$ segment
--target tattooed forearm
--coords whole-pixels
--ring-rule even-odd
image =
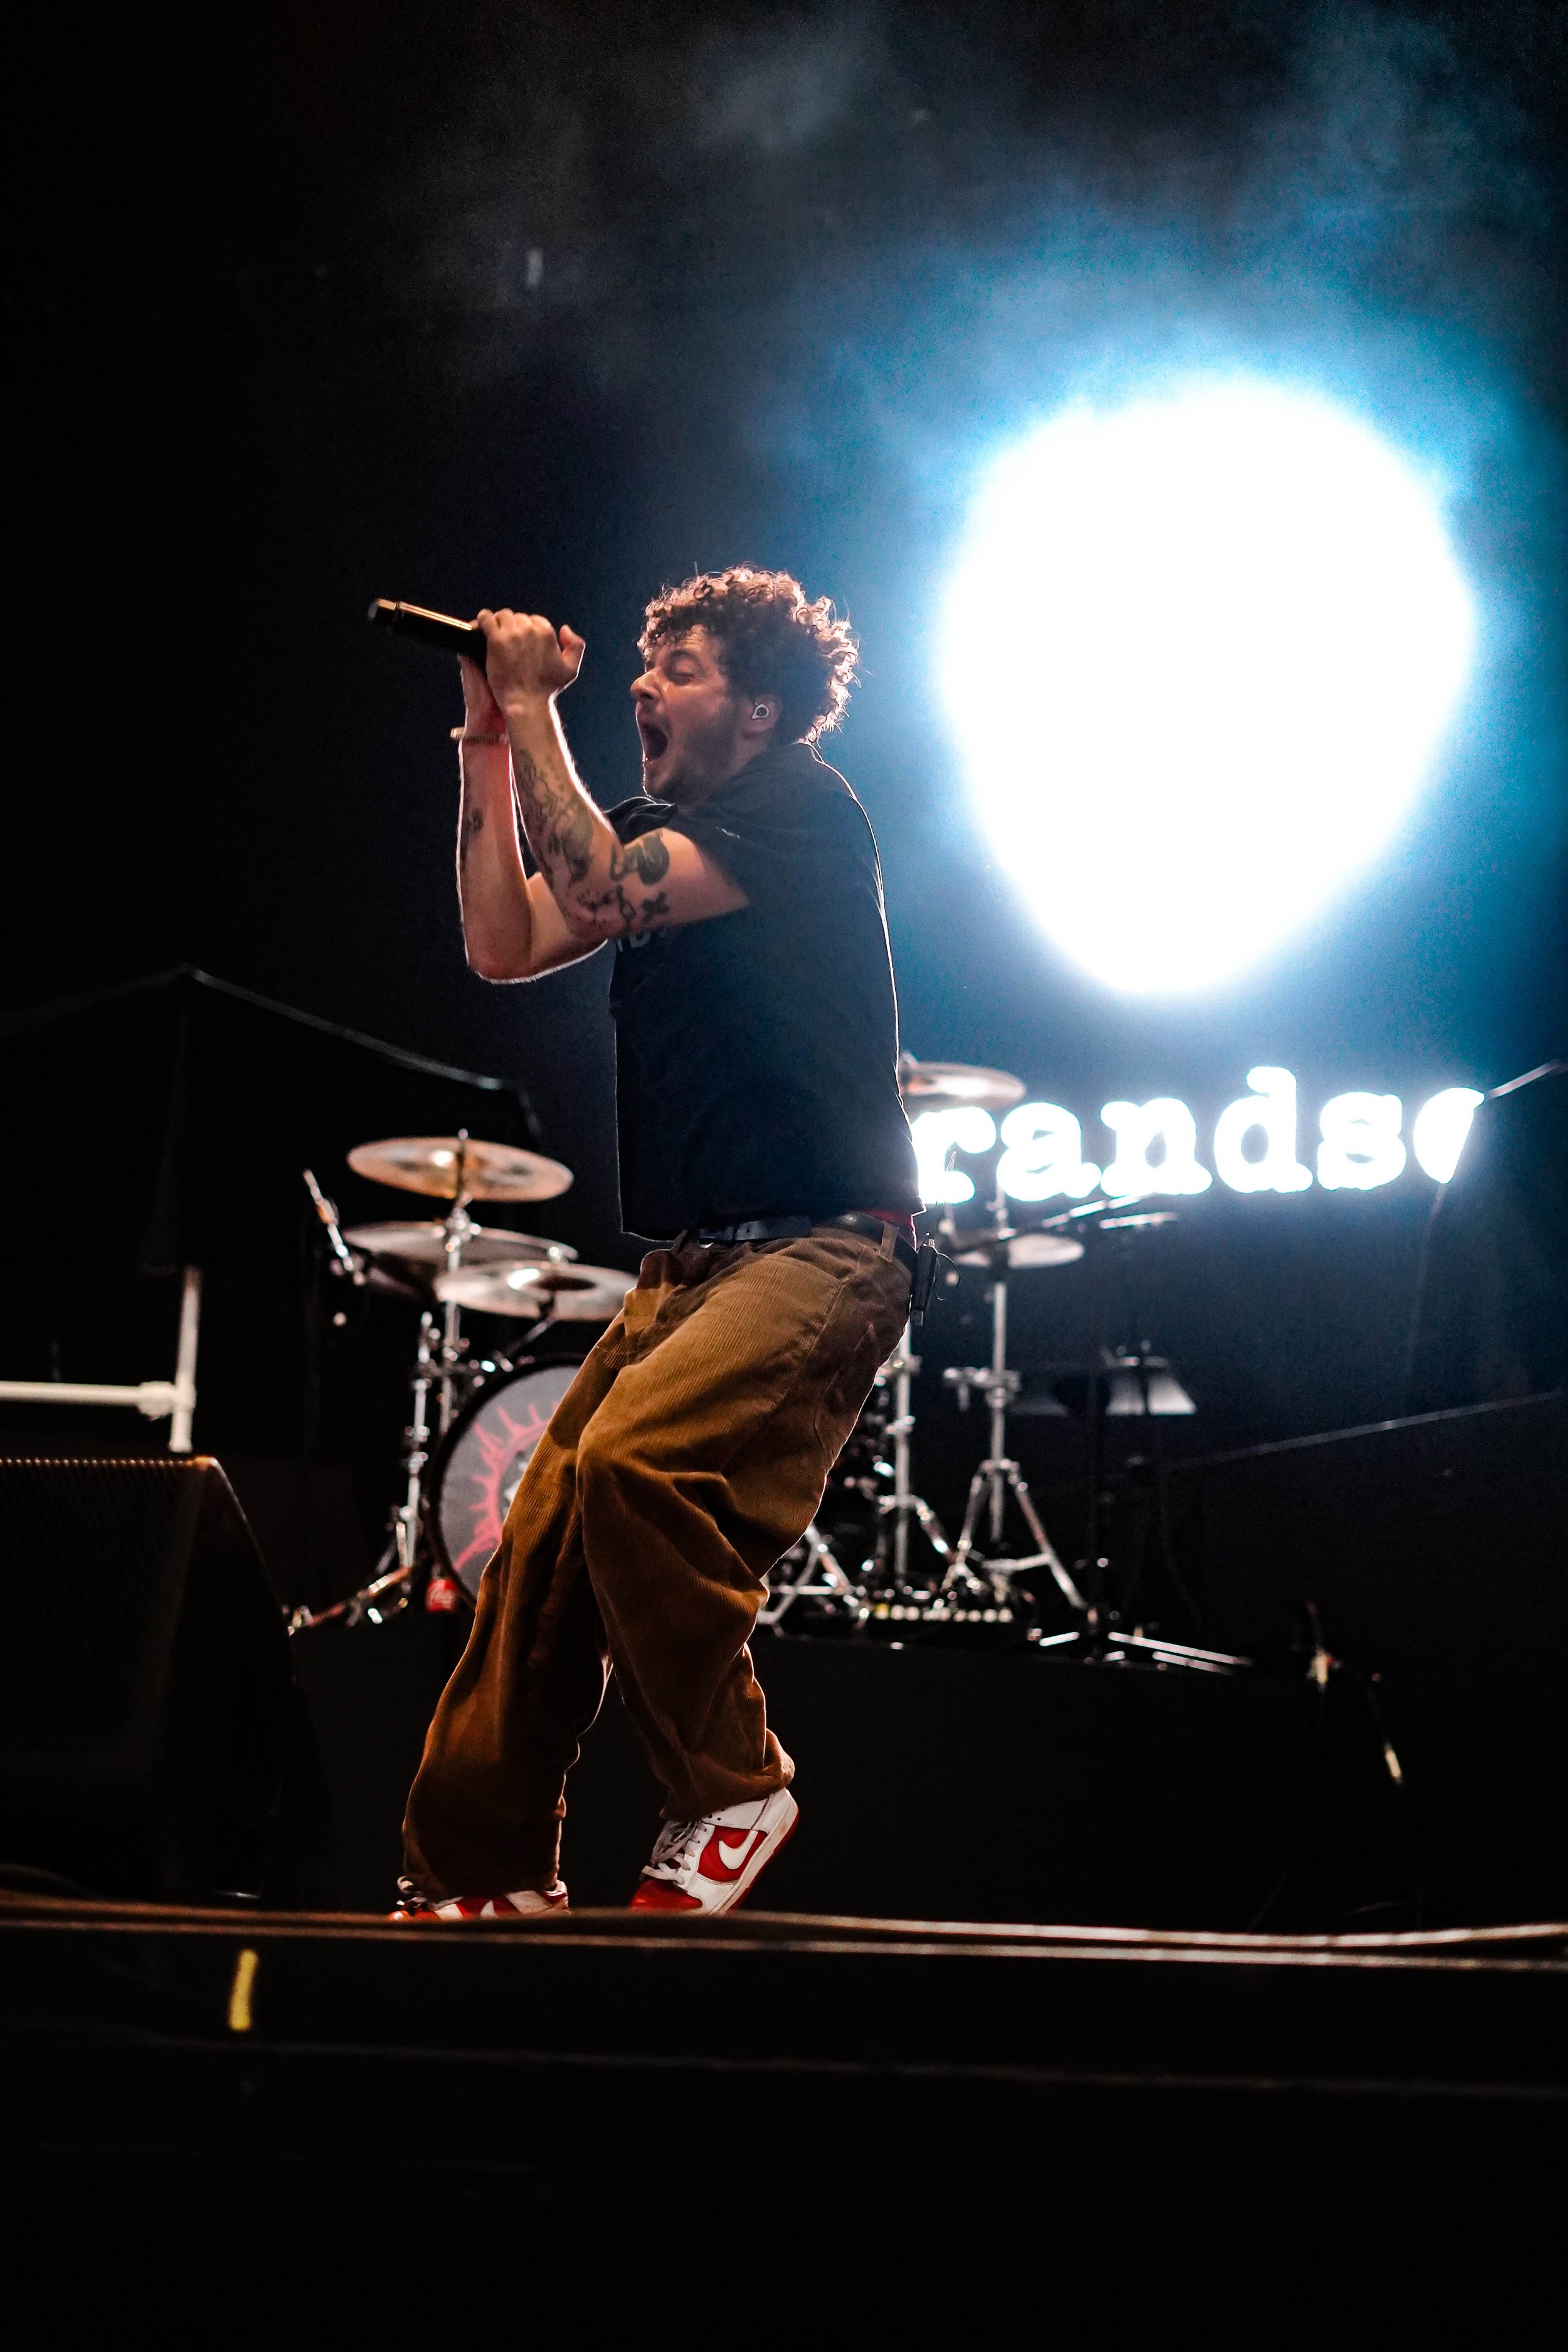
[[[458,853],[459,865],[466,862],[471,845],[484,828],[484,814],[481,808],[474,806],[466,809],[459,823]]]
[[[553,899],[579,940],[595,943],[671,920],[670,893],[659,887],[672,873],[672,854],[668,839],[657,829],[624,845],[580,785],[553,715],[522,709],[509,715],[512,782],[523,832]]]
[[[582,882],[592,865],[596,826],[594,812],[574,784],[549,776],[529,754],[514,744],[512,748],[513,772],[526,835],[553,889]]]

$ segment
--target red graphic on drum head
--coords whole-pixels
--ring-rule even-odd
[[[505,1518],[529,1461],[555,1407],[576,1374],[576,1365],[537,1367],[504,1377],[486,1391],[471,1416],[456,1425],[437,1475],[435,1514],[440,1546],[452,1570],[471,1592],[477,1592],[482,1570],[499,1545]]]

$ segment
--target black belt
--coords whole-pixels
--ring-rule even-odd
[[[802,1214],[749,1219],[717,1227],[691,1229],[679,1237],[680,1242],[704,1244],[745,1244],[804,1237],[817,1228],[828,1227],[851,1231],[880,1244],[886,1233],[890,1231],[894,1235],[893,1253],[913,1274],[918,1254],[914,1242],[905,1228],[866,1213],[849,1213],[820,1219]]]

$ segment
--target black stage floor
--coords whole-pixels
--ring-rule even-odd
[[[917,2272],[975,2227],[1044,2256],[1133,2244],[1217,2259],[1417,2262],[1541,2245],[1560,2208],[1568,2108],[1568,1925],[1379,1937],[1268,1937],[747,1914],[696,1926],[590,1910],[526,1929],[409,1930],[362,1916],[188,1910],[0,1895],[0,2134],[9,2217],[132,2259],[173,2230],[210,2247],[238,2230],[306,2237],[380,2219],[409,2247],[451,2246],[501,2222],[514,2251],[603,2223],[658,2230],[781,2199],[837,2242],[909,2229]]]
[[[1320,1691],[1302,1672],[1234,1675],[1084,1668],[1020,1646],[1009,1653],[898,1649],[868,1642],[787,1641],[763,1634],[752,1643],[773,1723],[797,1759],[801,1830],[768,1871],[767,1902],[789,1913],[905,1918],[936,1910],[963,1918],[1219,1930],[1341,1930],[1428,1924],[1416,1901],[1422,1867],[1407,1811],[1388,1777],[1372,1717],[1348,1685]],[[394,1897],[405,1797],[452,1652],[447,1625],[411,1614],[390,1626],[301,1637],[294,1651],[321,1740],[334,1849],[318,1907],[384,1908]],[[610,1907],[627,1901],[658,1829],[659,1795],[613,1685],[569,1781],[562,1868],[574,1904]],[[1527,1893],[1501,1916],[1554,1916],[1559,1906]]]

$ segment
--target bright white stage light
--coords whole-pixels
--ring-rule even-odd
[[[1427,772],[1468,676],[1475,633],[1474,612],[1431,486],[1368,428],[1320,398],[1247,379],[1207,383],[1100,414],[1084,406],[1064,414],[995,463],[974,509],[965,549],[942,610],[940,682],[984,830],[1050,939],[1103,982],[1122,992],[1194,992],[1238,974],[1312,915],[1389,843]]]

